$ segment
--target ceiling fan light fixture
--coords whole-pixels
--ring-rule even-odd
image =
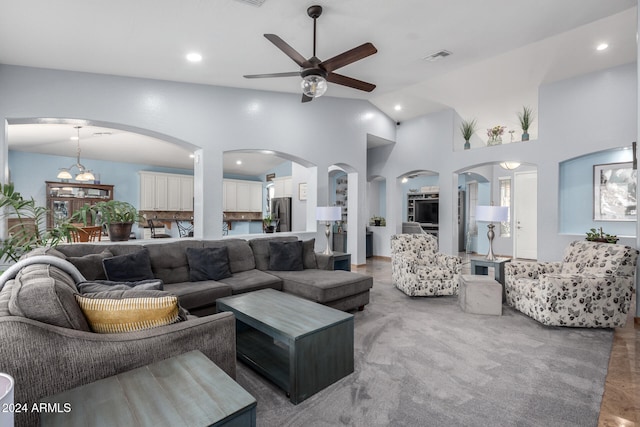
[[[324,95],[327,89],[327,82],[325,78],[321,76],[317,75],[306,75],[301,82],[301,87],[305,96],[312,98],[316,98]]]

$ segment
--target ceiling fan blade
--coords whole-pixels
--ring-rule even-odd
[[[285,72],[281,73],[259,74],[249,75],[245,75],[242,77],[251,79],[254,78],[263,78],[284,77],[300,77],[300,72]]]
[[[330,82],[353,88],[364,91],[369,92],[373,91],[376,87],[376,85],[366,82],[349,77],[335,73],[329,73],[327,76],[327,80]]]
[[[365,43],[364,44],[324,61],[319,65],[329,73],[340,68],[376,53],[377,50],[372,43]]]
[[[313,100],[313,97],[310,97],[306,95],[303,93],[301,102],[304,103],[309,102]]]
[[[265,39],[266,38],[282,51],[301,67],[306,69],[309,65],[307,59],[305,58],[293,48],[278,36],[274,34],[264,34]]]

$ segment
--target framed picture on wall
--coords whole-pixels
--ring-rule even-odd
[[[593,175],[594,191],[594,220],[599,221],[635,221],[637,217],[637,203],[636,199],[637,171],[633,169],[632,161],[624,163],[618,163],[594,165]]]

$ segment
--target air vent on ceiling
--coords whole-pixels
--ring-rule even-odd
[[[434,62],[445,58],[451,55],[453,53],[452,52],[445,50],[441,50],[437,52],[436,52],[425,57],[423,59],[427,61]]]
[[[247,4],[258,7],[262,5],[265,1],[266,0],[235,0]]]

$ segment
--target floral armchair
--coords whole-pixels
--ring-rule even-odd
[[[635,273],[638,251],[628,246],[613,244],[584,241],[574,241],[566,248],[563,262],[528,262],[515,260],[505,264],[505,290],[507,304],[546,325],[562,326],[604,328],[624,326],[634,291]]]
[[[400,234],[391,236],[392,279],[396,287],[409,296],[424,296],[457,295],[458,291],[458,281],[461,269],[461,261],[459,257],[438,253],[437,240],[433,235],[426,234]]]

